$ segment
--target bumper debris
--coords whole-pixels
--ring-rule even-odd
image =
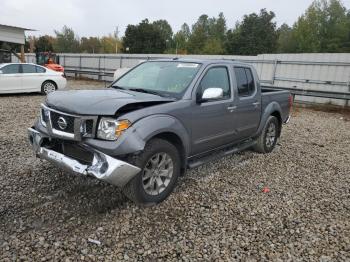
[[[44,159],[65,170],[83,175],[90,175],[96,178],[117,186],[122,187],[126,185],[136,174],[140,172],[140,168],[120,160],[112,157],[94,149],[89,148],[93,154],[93,159],[91,165],[84,164],[72,158],[54,150],[42,146],[43,139],[48,138],[45,134],[41,133],[33,128],[29,128],[28,131],[29,140],[37,157]]]

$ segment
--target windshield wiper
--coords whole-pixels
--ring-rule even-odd
[[[126,88],[119,86],[115,85],[111,85],[112,88],[123,90],[126,90]]]
[[[140,88],[130,88],[127,90],[136,91],[134,92],[139,92],[151,94],[161,96],[161,97],[164,95],[162,95],[158,92],[151,90]]]

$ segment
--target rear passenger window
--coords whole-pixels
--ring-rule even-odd
[[[223,89],[223,99],[227,99],[231,97],[231,92],[229,80],[228,72],[226,67],[213,67],[208,70],[205,75],[202,79],[200,85],[202,95],[206,89],[211,88],[219,88]]]
[[[24,64],[22,66],[22,72],[25,73],[36,73],[36,70],[34,65],[30,65]]]
[[[46,71],[46,69],[42,67],[36,66],[36,72],[39,73],[45,73]]]
[[[239,67],[235,67],[234,70],[236,78],[238,91],[239,96],[243,96],[241,97],[247,96],[251,96],[255,91],[255,85],[253,76],[251,71],[249,68]]]
[[[4,75],[5,74],[15,74],[20,73],[20,65],[18,64],[11,64],[13,65],[8,65],[4,67],[1,69]]]

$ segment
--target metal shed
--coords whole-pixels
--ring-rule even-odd
[[[24,52],[25,36],[25,31],[36,31],[32,29],[19,27],[6,25],[0,24],[0,41],[1,41],[9,43],[20,44],[21,46],[21,61],[24,62],[25,60]]]

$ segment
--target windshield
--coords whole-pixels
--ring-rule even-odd
[[[187,88],[197,73],[200,67],[200,64],[194,63],[171,61],[153,61],[151,62],[146,62],[138,66],[112,84],[112,87],[148,93],[158,94],[162,96],[180,97]]]

